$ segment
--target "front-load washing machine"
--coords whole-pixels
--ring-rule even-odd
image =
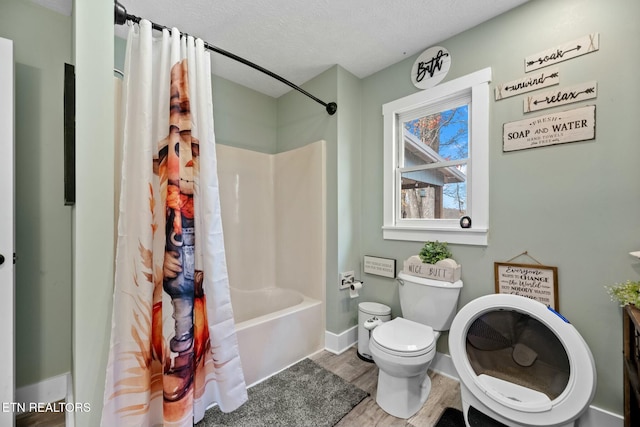
[[[467,426],[482,425],[505,425],[510,427],[531,426],[573,426],[576,419],[587,409],[593,398],[596,386],[596,371],[591,351],[578,331],[559,313],[537,301],[521,296],[505,294],[496,294],[481,297],[470,302],[461,309],[454,319],[449,332],[449,351],[460,379],[464,418]]]

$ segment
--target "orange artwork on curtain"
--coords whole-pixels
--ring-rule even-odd
[[[112,327],[101,424],[105,426],[191,426],[203,418],[206,408],[215,403],[225,412],[233,411],[248,399],[238,350],[230,298],[217,184],[210,64],[201,40],[181,36],[179,32],[163,31],[162,40],[152,38],[150,22],[142,20],[139,28],[130,27],[126,56],[122,119],[123,155]]]
[[[140,261],[148,273],[144,273],[145,279],[153,284],[153,302],[151,324],[146,324],[140,314],[145,312],[143,301],[138,301],[140,312],[136,317],[140,322],[131,326],[131,337],[139,344],[140,353],[135,355],[139,363],[139,369],[130,370],[132,375],[119,381],[116,385],[116,394],[141,392],[151,383],[151,396],[162,394],[165,421],[178,422],[191,413],[194,398],[200,397],[207,382],[212,380],[215,367],[213,359],[203,357],[211,351],[206,308],[206,298],[203,288],[204,272],[195,268],[195,234],[194,201],[195,183],[198,172],[199,141],[191,136],[191,115],[188,94],[187,59],[173,66],[171,71],[170,110],[170,127],[168,136],[159,143],[158,168],[162,200],[166,200],[165,207],[165,247],[162,267],[154,269],[152,251],[140,245]],[[149,409],[137,404],[120,409],[125,414],[136,414]],[[154,201],[153,188],[150,183],[150,207],[154,215]],[[163,293],[170,297],[171,305],[163,304]],[[154,235],[159,229],[155,223],[150,226]],[[140,279],[136,276],[133,281],[140,287]],[[172,323],[171,328],[166,327],[165,322]],[[151,351],[147,347],[150,337]]]

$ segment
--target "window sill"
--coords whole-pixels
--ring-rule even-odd
[[[476,228],[470,228],[466,229],[458,228],[437,228],[429,229],[416,227],[383,226],[383,239],[388,240],[417,241],[423,242],[436,240],[453,244],[457,244],[481,246],[488,246],[488,229]]]

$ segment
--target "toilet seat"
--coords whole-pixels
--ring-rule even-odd
[[[375,328],[372,333],[372,338],[382,351],[392,355],[406,357],[413,357],[422,355],[431,351],[435,346],[436,341],[433,329],[429,326],[408,320],[401,317],[398,317]]]
[[[535,300],[514,295],[497,294],[484,296],[472,301],[460,310],[451,325],[449,337],[449,349],[452,360],[460,378],[463,399],[467,404],[501,422],[517,423],[528,426],[563,425],[574,421],[585,411],[595,395],[596,376],[595,367],[591,352],[580,334],[567,320],[551,309]],[[569,372],[563,389],[550,398],[545,395],[509,382],[476,372],[471,364],[469,353],[475,342],[467,340],[473,338],[472,324],[482,317],[496,313],[510,313],[525,315],[555,335],[568,361]]]

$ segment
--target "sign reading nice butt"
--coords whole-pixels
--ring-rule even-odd
[[[545,115],[509,123],[505,123],[503,127],[503,151],[506,152],[559,144],[595,139],[595,104],[567,111]]]

